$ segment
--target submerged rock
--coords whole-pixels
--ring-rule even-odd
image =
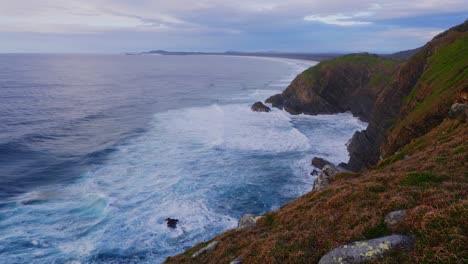
[[[177,229],[177,225],[179,221],[178,219],[168,218],[165,220],[167,223],[167,227],[175,229],[176,227]]]
[[[396,250],[409,250],[412,246],[414,238],[404,235],[391,235],[385,237],[377,238],[363,241],[359,241],[346,245],[335,248],[326,254],[320,259],[319,264],[344,263],[361,263],[381,258],[391,251]]]
[[[324,166],[328,165],[332,165],[334,164],[322,158],[316,157],[314,157],[311,162],[312,166],[313,166],[319,169],[323,169]]]
[[[269,112],[272,110],[267,106],[265,105],[261,102],[259,101],[255,103],[251,106],[251,110],[253,111],[260,112]]]
[[[215,249],[215,248],[219,243],[219,241],[213,241],[206,246],[195,252],[192,256],[192,258],[195,258],[204,253],[209,252]]]
[[[257,219],[251,214],[245,214],[239,221],[237,230],[243,229],[246,228],[253,227],[256,225],[256,221]]]
[[[384,221],[387,226],[387,227],[391,228],[400,223],[404,220],[406,214],[406,210],[397,210],[399,211],[394,211],[389,213],[384,217]]]
[[[325,165],[322,170],[318,175],[314,182],[313,191],[321,190],[333,182],[334,178],[334,176],[339,170],[338,168],[332,165]]]

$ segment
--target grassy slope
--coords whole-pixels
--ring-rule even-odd
[[[321,62],[317,65],[306,70],[301,74],[310,85],[321,80],[321,74],[327,69],[337,67],[345,69],[351,67],[367,69],[375,69],[375,74],[374,71],[371,80],[371,85],[383,86],[382,81],[390,82],[391,78],[388,74],[392,72],[394,67],[396,67],[401,62],[396,60],[388,59],[371,54],[363,53],[361,54],[352,54],[346,55],[326,61]]]
[[[391,130],[390,136],[406,136],[403,142],[393,142],[393,148],[398,151],[381,162],[374,168],[363,174],[339,174],[336,181],[324,190],[309,193],[288,204],[277,211],[269,213],[259,221],[257,227],[239,231],[231,230],[215,238],[221,242],[214,251],[194,259],[189,255],[207,243],[200,244],[183,254],[168,259],[167,263],[228,263],[237,257],[242,256],[244,263],[315,263],[332,248],[353,241],[395,233],[412,234],[416,236],[416,245],[410,254],[393,254],[377,263],[466,263],[468,259],[468,224],[468,132],[468,124],[465,119],[453,120],[443,119],[458,92],[466,90],[468,53],[466,35],[439,46],[429,59],[423,74],[404,103],[402,113]],[[388,230],[383,223],[385,213],[406,208],[408,213],[404,221],[393,230]],[[436,121],[427,126],[427,119],[435,116]],[[406,135],[401,131],[413,131]]]

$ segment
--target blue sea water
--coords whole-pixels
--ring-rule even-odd
[[[166,257],[182,252],[197,243],[211,238],[223,231],[235,227],[239,218],[246,213],[261,214],[277,208],[310,190],[312,185],[310,158],[319,155],[335,162],[347,161],[346,143],[354,132],[365,128],[366,124],[347,114],[311,116],[294,116],[276,109],[269,113],[252,112],[249,105],[285,89],[294,76],[315,63],[283,59],[212,56],[136,56],[114,55],[16,55],[0,55],[0,263],[162,263]],[[168,229],[164,220],[168,217],[180,219],[178,229]]]

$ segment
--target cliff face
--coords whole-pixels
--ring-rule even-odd
[[[329,114],[349,111],[369,123],[368,129],[355,133],[348,147],[350,159],[346,167],[351,170],[358,171],[375,165],[381,158],[394,153],[396,150],[440,123],[457,94],[467,87],[467,22],[444,32],[422,47],[407,62],[400,62],[367,54],[359,54],[349,55],[321,63],[300,74],[283,93],[268,98],[266,102],[271,103],[275,107],[281,108],[293,114]]]
[[[395,61],[381,58],[376,55],[364,54],[351,54],[332,60],[320,63],[316,66],[308,69],[296,77],[290,85],[282,94],[274,95],[266,100],[267,103],[271,103],[275,107],[281,108],[293,114],[329,114],[350,111],[355,115],[366,121],[369,120],[371,111],[378,95],[391,85],[391,78],[397,70],[399,63]]]
[[[438,36],[424,47],[424,49],[414,56],[410,61],[422,70],[414,84],[408,85],[409,89],[405,88],[403,93],[407,94],[401,103],[401,108],[399,112],[398,117],[393,123],[387,134],[387,139],[381,147],[381,152],[384,157],[392,154],[415,138],[423,135],[442,122],[451,106],[456,101],[467,104],[468,82],[468,23],[465,23]],[[402,71],[413,69],[414,65],[404,65],[406,66]]]
[[[399,109],[399,103],[404,93],[394,93],[395,80],[402,68],[402,62],[394,60],[382,58],[375,55],[365,54],[351,54],[330,61],[322,62],[300,74],[282,94],[275,95],[267,99],[266,102],[294,114],[331,114],[349,111],[363,120],[369,122],[368,128],[364,131],[358,132],[354,135],[348,148],[350,155],[350,161],[345,168],[356,171],[371,166],[377,163],[379,159],[379,146],[384,140],[385,132]],[[404,78],[410,80],[412,74],[418,76],[419,72],[402,71],[409,76]],[[385,105],[384,109],[380,109],[382,105]]]

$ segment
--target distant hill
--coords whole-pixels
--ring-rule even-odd
[[[151,51],[139,53],[127,54],[130,55],[191,55],[213,55],[236,56],[246,56],[265,57],[284,58],[305,60],[318,61],[323,61],[333,59],[344,54],[339,53],[298,53],[276,52],[271,51],[265,52],[240,52],[236,51],[216,52],[176,52],[161,50],[155,50]]]
[[[415,48],[417,49],[412,49],[398,52],[391,54],[386,55],[382,55],[383,57],[396,60],[404,60],[408,59],[412,56],[416,54],[421,48]]]

